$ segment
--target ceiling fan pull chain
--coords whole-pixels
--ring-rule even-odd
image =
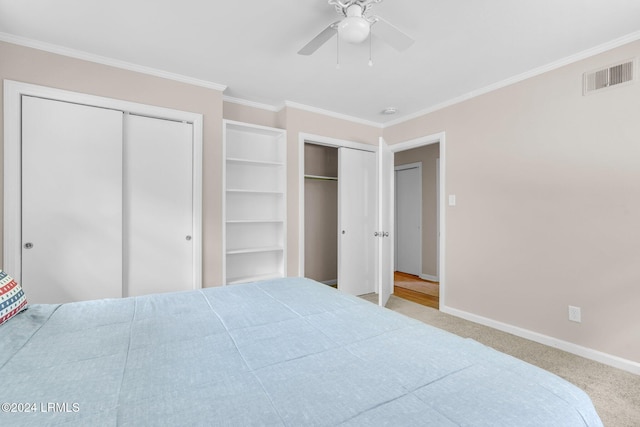
[[[340,69],[340,65],[339,48],[340,43],[339,45],[340,37],[338,32],[336,35],[337,44],[336,49],[336,69]]]
[[[369,60],[368,64],[370,68],[371,67],[373,66],[372,55],[372,36],[370,33],[369,38]]]

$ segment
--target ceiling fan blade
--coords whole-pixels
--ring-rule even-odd
[[[414,43],[414,40],[406,34],[382,18],[374,16],[375,21],[372,25],[372,32],[383,41],[390,45],[398,51],[403,51],[409,47]]]
[[[336,21],[327,27],[314,38],[299,51],[298,50],[298,54],[303,55],[311,55],[319,48],[329,40],[337,33],[336,29],[337,25],[340,21]]]

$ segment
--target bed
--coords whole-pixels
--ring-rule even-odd
[[[1,425],[44,425],[58,424],[86,426],[206,425],[331,426],[602,426],[601,422],[588,396],[581,389],[550,373],[468,339],[461,338],[308,279],[290,278],[193,291],[55,305],[33,305],[0,326]]]

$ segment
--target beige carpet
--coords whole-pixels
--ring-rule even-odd
[[[606,427],[640,427],[640,376],[636,375],[550,347],[440,312],[440,311],[398,298],[392,295],[388,303],[387,308],[464,337],[468,337],[503,352],[554,373],[583,389],[591,398],[597,411]],[[377,294],[370,294],[362,297],[373,302],[377,302]]]

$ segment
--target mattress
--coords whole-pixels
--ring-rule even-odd
[[[468,339],[462,338],[307,279],[291,278],[193,291],[53,305],[33,305],[0,327],[1,425],[143,426],[147,425],[310,426],[602,426],[601,422],[588,396],[581,389],[550,373]]]

